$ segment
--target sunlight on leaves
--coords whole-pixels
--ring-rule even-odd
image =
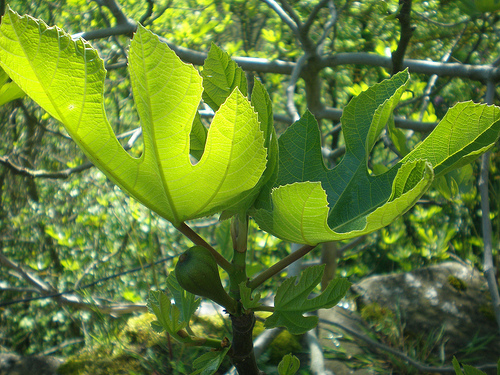
[[[62,122],[73,139],[84,151],[89,159],[120,187],[146,206],[176,225],[186,220],[209,215],[238,204],[252,193],[266,166],[266,150],[257,115],[246,98],[237,89],[233,89],[216,114],[207,135],[203,155],[195,166],[190,161],[190,135],[203,92],[201,77],[192,65],[185,64],[155,35],[139,26],[130,46],[129,65],[133,92],[143,131],[144,151],[140,158],[135,158],[128,154],[118,141],[106,117],[103,102],[103,86],[106,73],[102,60],[88,42],[81,39],[73,41],[70,35],[56,27],[48,27],[44,22],[28,16],[21,17],[10,8],[4,17],[0,30],[0,64],[16,84],[51,115]],[[200,144],[204,142],[202,133],[198,138]]]

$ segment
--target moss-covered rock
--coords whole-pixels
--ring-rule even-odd
[[[58,373],[62,375],[85,375],[89,374],[98,375],[112,375],[147,374],[146,370],[137,359],[134,355],[123,353],[119,355],[110,354],[104,347],[100,351],[90,350],[83,351],[67,360],[64,364],[59,367]]]
[[[467,290],[467,284],[461,279],[453,275],[449,275],[448,278],[448,283],[454,288],[459,291],[463,291]]]
[[[290,353],[295,354],[301,353],[302,346],[300,342],[300,336],[293,335],[284,329],[272,342],[270,346],[270,362],[273,364],[278,364],[285,355]]]
[[[157,334],[151,327],[151,322],[157,319],[151,314],[143,314],[129,319],[126,324],[114,338],[108,337],[101,339],[96,339],[94,343],[70,357],[60,367],[58,373],[62,375],[127,375],[132,374],[136,375],[167,374],[190,374],[193,370],[193,361],[209,349],[195,347],[185,348],[183,344],[179,343],[173,339],[169,341],[166,334]],[[219,337],[223,329],[223,318],[212,317],[200,319],[193,323],[193,327],[198,335],[203,336]]]

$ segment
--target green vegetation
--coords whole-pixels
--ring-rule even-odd
[[[388,3],[375,1],[360,2],[184,1],[41,1],[36,4],[14,1],[6,11],[0,28],[1,102],[0,185],[0,264],[8,270],[0,280],[0,346],[28,355],[52,349],[70,355],[82,346],[55,347],[77,336],[98,348],[72,361],[82,373],[95,373],[110,360],[129,373],[164,371],[216,373],[218,367],[228,368],[227,356],[240,371],[257,372],[253,354],[240,361],[253,336],[254,312],[266,311],[264,327],[285,327],[289,334],[303,334],[317,325],[317,318],[308,313],[337,305],[353,281],[369,274],[413,269],[457,256],[484,270],[491,287],[500,231],[497,139],[500,129],[500,108],[472,102],[496,102],[496,56],[490,55],[498,41],[496,4],[463,1],[463,8],[446,1]],[[171,343],[129,351],[133,342],[119,334],[131,313],[144,310],[145,301],[155,317],[152,328],[186,344],[178,361],[173,360]],[[310,267],[299,273],[287,275],[287,267],[300,258],[317,259],[317,244],[336,240],[342,246],[361,236],[362,241],[342,252],[337,267],[341,278],[323,279],[332,264]],[[220,331],[207,333],[194,328],[200,300],[186,290],[221,304],[230,314]],[[481,206],[475,180],[487,177],[491,213]],[[384,313],[373,308],[370,314],[382,334],[402,341],[401,332],[388,332],[388,323],[376,318]],[[180,255],[194,244],[204,252],[191,263]],[[288,356],[279,373],[297,372],[295,361]],[[139,346],[150,340],[143,330],[135,335]],[[457,290],[467,289],[465,281],[448,279]],[[122,343],[117,352],[106,341],[114,336]],[[489,150],[482,169],[473,161]],[[293,254],[287,241],[305,244]],[[406,15],[419,25],[414,30]],[[273,294],[272,307],[264,297]],[[147,361],[136,360],[147,351]],[[443,61],[432,66],[424,60]],[[463,64],[444,64],[451,59]]]
[[[466,282],[452,275],[448,276],[448,281],[452,287],[459,291],[463,291],[467,289],[467,285]]]

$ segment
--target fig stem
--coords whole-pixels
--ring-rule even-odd
[[[286,257],[279,261],[269,268],[258,275],[252,280],[246,285],[253,290],[270,278],[280,272],[289,265],[307,254],[315,248],[316,248],[316,245],[304,245],[302,247],[286,256]]]
[[[178,226],[176,226],[177,231],[178,230],[187,237],[194,243],[197,245],[202,246],[206,248],[211,252],[214,257],[217,264],[228,273],[230,274],[234,272],[234,266],[229,262],[217,251],[209,244],[206,241],[184,222],[183,222]]]
[[[244,253],[247,251],[248,229],[248,216],[244,214],[239,214],[234,217],[231,224],[231,235],[233,246],[234,251]]]
[[[185,342],[185,345],[190,346],[201,346],[208,347],[216,349],[222,349],[223,345],[223,341],[219,339],[208,338],[202,337],[191,337],[191,341]]]
[[[240,295],[239,284],[247,281],[246,264],[247,243],[248,235],[248,216],[245,214],[239,214],[234,216],[231,223],[231,236],[233,247],[233,257],[231,262],[233,267],[233,272],[229,274],[230,284],[229,292],[230,296],[237,300],[240,300]]]

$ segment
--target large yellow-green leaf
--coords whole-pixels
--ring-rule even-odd
[[[442,175],[452,170],[468,164],[493,146],[498,137],[500,129],[500,108],[495,106],[480,105],[469,101],[458,104],[451,108],[433,132],[409,154],[401,161],[403,162],[419,159],[426,159],[432,164],[436,176]]]
[[[189,159],[191,131],[203,91],[200,74],[192,66],[184,63],[156,36],[140,26],[131,44],[129,63],[133,91],[143,130],[144,152],[140,158],[133,158],[120,145],[107,120],[103,102],[103,86],[106,73],[101,59],[89,43],[81,39],[72,40],[69,34],[56,27],[49,27],[41,21],[28,16],[21,17],[9,9],[4,16],[0,30],[0,63],[10,77],[34,100],[49,113],[63,123],[70,135],[92,161],[113,181],[135,198],[176,225],[186,220],[215,213],[244,201],[258,182],[266,166],[266,151],[257,116],[247,99],[235,88],[215,115],[207,136],[203,156],[194,166]]]

